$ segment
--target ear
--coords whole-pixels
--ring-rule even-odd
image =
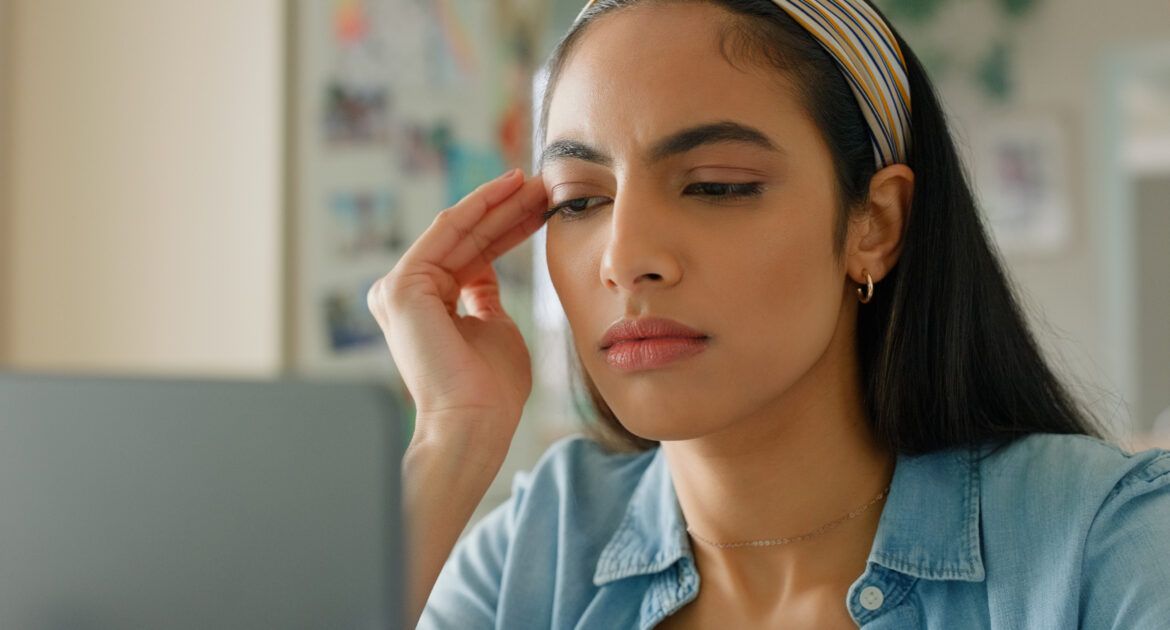
[[[847,236],[847,247],[846,272],[853,281],[865,286],[867,272],[876,284],[895,266],[900,253],[904,228],[908,221],[914,190],[914,173],[906,164],[894,164],[879,170],[871,179],[868,199],[863,209],[851,218]]]

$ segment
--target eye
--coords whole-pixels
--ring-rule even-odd
[[[725,201],[758,196],[763,193],[763,184],[758,182],[738,183],[701,182],[689,185],[683,193]],[[609,201],[608,197],[583,197],[565,201],[545,211],[543,216],[546,221],[554,215],[560,214],[565,221],[583,217],[589,209]]]
[[[551,208],[544,213],[544,217],[546,220],[559,213],[566,220],[578,218],[583,215],[591,208],[595,206],[600,205],[608,201],[608,197],[582,197],[563,202]]]
[[[759,196],[763,191],[763,186],[760,182],[738,183],[701,182],[690,185],[685,189],[684,193],[724,200]]]

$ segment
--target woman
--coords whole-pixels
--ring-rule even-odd
[[[368,296],[418,411],[415,433],[403,463],[410,544],[410,620],[425,628],[1076,628],[1170,628],[1170,451],[1130,454],[1107,442],[1043,362],[985,234],[938,104],[920,63],[879,13],[862,0],[602,0],[588,5],[551,58],[541,126],[543,156],[537,176],[504,175],[445,210]],[[501,308],[490,262],[547,223],[547,262],[600,423],[594,437],[572,436],[553,445],[533,470],[513,478],[512,497],[455,543],[504,458],[531,387],[530,359],[518,330]]]

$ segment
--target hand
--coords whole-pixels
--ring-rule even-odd
[[[515,170],[483,185],[437,215],[430,227],[412,244],[389,273],[370,287],[367,304],[383,331],[392,356],[417,409],[415,440],[499,439],[507,450],[532,387],[530,355],[518,327],[501,306],[497,276],[490,263],[523,241],[543,225],[543,211],[547,209],[547,196],[539,173],[526,181],[521,170]],[[468,315],[457,314],[457,302],[461,298]]]

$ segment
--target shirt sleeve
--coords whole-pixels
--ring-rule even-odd
[[[1170,451],[1158,449],[1161,453],[1123,477],[1103,503],[1090,528],[1086,541],[1081,608],[1082,628],[1150,630],[1170,628]]]
[[[505,562],[515,529],[516,519],[530,484],[530,472],[520,471],[513,476],[510,498],[483,517],[457,542],[438,577],[416,626],[416,630],[477,630],[494,628]]]

